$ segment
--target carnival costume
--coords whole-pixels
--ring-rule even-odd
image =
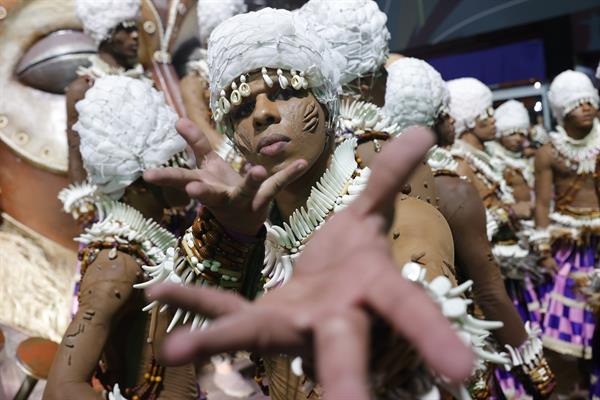
[[[488,237],[492,244],[492,252],[500,266],[507,292],[520,313],[522,319],[530,325],[530,336],[534,338],[540,333],[538,328],[541,322],[539,297],[531,280],[535,276],[537,257],[530,253],[525,243],[520,240],[517,222],[512,214],[511,207],[515,202],[511,187],[504,178],[502,170],[498,170],[489,154],[458,138],[451,150],[451,154],[457,161],[466,163],[478,181],[476,186],[486,209]],[[483,83],[473,78],[461,78],[447,82],[450,93],[450,113],[455,120],[456,133],[460,136],[466,131],[475,127],[476,120],[493,117],[492,93]],[[496,374],[500,387],[506,395],[524,395],[525,390],[510,372],[497,369]]]
[[[237,291],[251,298],[260,290],[275,290],[292,276],[295,261],[312,235],[331,215],[351,202],[365,186],[369,175],[369,170],[358,166],[355,151],[357,139],[351,135],[336,147],[329,167],[312,189],[306,203],[282,222],[273,214],[263,232],[254,240],[247,242],[224,230],[206,208],[176,248],[169,251],[170,256],[159,266],[145,268],[153,278],[144,287],[168,280],[185,284],[218,286]],[[227,132],[232,132],[228,114],[232,104],[237,105],[250,95],[249,76],[253,75],[270,87],[275,85],[297,91],[308,90],[328,109],[331,128],[337,119],[338,67],[334,55],[323,40],[313,33],[309,23],[301,17],[284,10],[264,9],[258,12],[236,16],[217,27],[211,37],[209,47],[209,64],[212,80],[211,85],[213,114]],[[406,265],[402,272],[409,279],[421,283],[441,306],[444,311],[482,358],[493,362],[510,363],[509,358],[486,350],[485,338],[490,334],[485,329],[497,327],[499,323],[478,321],[467,315],[465,301],[458,296],[466,290],[470,282],[455,289],[447,278],[439,277],[429,284],[425,280],[425,270],[415,263]],[[264,365],[269,381],[269,395],[275,399],[320,397],[320,388],[302,373],[301,360],[279,356],[264,358]],[[385,374],[375,381],[378,397],[393,396],[412,398],[432,385],[431,376],[425,369],[419,367],[403,378],[404,390],[397,381],[386,379]],[[183,310],[178,310],[169,328],[180,322],[192,320],[192,327],[208,323],[202,316],[186,314]],[[263,242],[265,247],[262,275],[251,260]],[[480,329],[474,336],[467,332],[476,326]],[[150,303],[148,309],[161,307],[158,303]]]
[[[86,272],[102,250],[109,250],[108,259],[117,259],[120,252],[132,256],[140,266],[160,264],[167,256],[167,250],[177,244],[176,236],[160,225],[166,221],[157,221],[146,217],[139,211],[121,200],[127,189],[141,177],[144,170],[164,166],[174,166],[187,167],[189,163],[185,154],[186,145],[175,129],[177,115],[165,102],[163,95],[152,87],[151,82],[122,76],[109,75],[95,80],[94,84],[86,93],[86,97],[75,105],[80,118],[73,128],[81,138],[80,150],[88,178],[87,182],[71,185],[59,194],[65,210],[86,227],[76,240],[83,245],[80,251],[82,286],[85,281]],[[152,358],[144,380],[135,385],[124,388],[124,376],[115,376],[111,369],[116,367],[105,364],[96,372],[96,376],[113,396],[119,397],[121,392],[129,398],[154,399],[163,391],[163,380],[168,372]],[[156,324],[156,315],[152,315],[147,338],[142,336],[135,338],[140,343],[153,347],[154,332],[152,326]],[[89,308],[99,306],[86,300],[87,292],[79,294],[83,309],[79,312],[92,313]],[[192,385],[191,391],[182,398],[189,398],[195,391]],[[68,356],[75,358],[77,354]]]
[[[388,87],[386,91],[386,100],[383,111],[391,120],[400,131],[410,126],[415,125],[434,127],[449,111],[450,94],[445,83],[438,72],[424,61],[412,58],[402,58],[388,68]],[[528,339],[517,348],[507,346],[511,354],[517,354],[536,348],[536,367],[526,371],[514,366],[514,372],[520,375],[521,380],[532,387],[534,392],[549,393],[554,383],[553,376],[548,367],[542,353],[538,332],[527,327]],[[458,173],[458,162],[446,148],[436,146],[428,153],[428,163],[435,176],[455,177],[457,179],[462,179]],[[490,368],[483,368],[471,379],[470,390],[472,397],[477,399],[488,398],[491,394],[492,387],[489,383]],[[465,266],[457,265],[457,274],[463,281],[472,277]],[[481,276],[474,282],[474,287],[477,291],[477,285],[483,285],[490,290],[494,290],[494,286],[487,282]],[[522,329],[522,325],[517,327],[508,325],[508,329]],[[460,240],[469,240],[469,238],[460,238]],[[500,286],[500,290],[504,291],[504,287]],[[539,378],[544,375],[543,379]]]
[[[592,344],[595,328],[595,317],[584,296],[577,290],[575,276],[582,274],[592,274],[597,269],[600,221],[600,211],[596,208],[582,208],[571,205],[584,182],[592,177],[597,188],[597,160],[600,153],[600,122],[594,118],[592,129],[584,138],[578,140],[569,137],[562,125],[564,118],[582,103],[589,103],[598,110],[599,102],[598,93],[587,76],[579,72],[568,70],[556,76],[550,87],[549,98],[553,113],[559,123],[555,132],[550,132],[550,141],[556,158],[560,159],[576,176],[567,190],[554,198],[554,203],[549,216],[551,223],[547,228],[537,230],[531,239],[537,246],[538,251],[543,254],[551,254],[558,265],[558,270],[555,274],[553,287],[548,299],[547,312],[544,319],[544,345],[557,352],[584,359],[594,358],[596,364],[594,370],[598,371],[596,348]],[[597,375],[592,375],[591,396],[600,396],[600,385]]]

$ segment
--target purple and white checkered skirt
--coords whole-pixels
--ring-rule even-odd
[[[595,252],[600,238],[593,235],[584,246],[570,239],[558,239],[552,247],[553,255],[559,267],[558,271],[555,276],[553,287],[547,298],[546,314],[543,323],[543,339],[545,347],[562,354],[566,354],[581,358],[590,359],[592,354],[591,343],[595,325],[594,315],[586,305],[585,298],[576,291],[576,286],[571,274],[576,273],[586,273],[594,269],[596,256]]]

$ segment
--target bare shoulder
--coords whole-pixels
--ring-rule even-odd
[[[94,261],[88,266],[82,279],[80,290],[80,300],[83,305],[92,305],[97,308],[97,304],[102,304],[102,308],[113,312],[121,308],[126,301],[134,292],[133,284],[139,282],[143,277],[142,269],[134,257],[126,253],[118,252],[114,255],[108,250],[101,250],[97,255]]]
[[[438,193],[440,210],[447,219],[466,218],[477,216],[482,213],[486,214],[478,192],[474,185],[467,180],[456,177],[441,176],[436,178],[436,184],[439,188]]]
[[[396,202],[394,221],[390,234],[394,258],[399,265],[412,261],[417,262],[425,267],[429,279],[442,274],[454,280],[454,250],[452,233],[446,220],[440,211],[428,203],[406,195],[399,195]]]

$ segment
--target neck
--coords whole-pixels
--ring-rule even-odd
[[[310,167],[308,171],[295,181],[290,184],[275,197],[275,203],[283,219],[289,218],[294,211],[305,204],[310,194],[312,188],[318,181],[325,172],[331,161],[335,147],[335,139],[331,136],[324,150],[314,164]]]
[[[121,67],[127,70],[133,68],[134,66],[130,61],[122,57],[118,57],[118,56],[112,53],[105,51],[99,50],[98,55],[102,60],[108,64],[113,67]]]
[[[467,143],[476,148],[483,151],[484,147],[483,142],[481,142],[479,138],[472,132],[471,131],[467,131],[462,134],[461,139],[462,140]]]
[[[565,130],[568,136],[573,139],[578,140],[584,139],[592,130],[593,128],[593,124],[591,128],[583,128],[577,127],[567,123],[565,123],[563,127]]]

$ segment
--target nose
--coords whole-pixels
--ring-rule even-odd
[[[281,117],[277,105],[268,98],[267,94],[261,93],[256,98],[255,108],[253,114],[253,124],[256,131],[258,133],[264,130],[271,125],[279,123],[281,121]]]
[[[135,29],[130,33],[130,37],[135,40],[137,40],[139,37],[139,33],[137,29]]]

